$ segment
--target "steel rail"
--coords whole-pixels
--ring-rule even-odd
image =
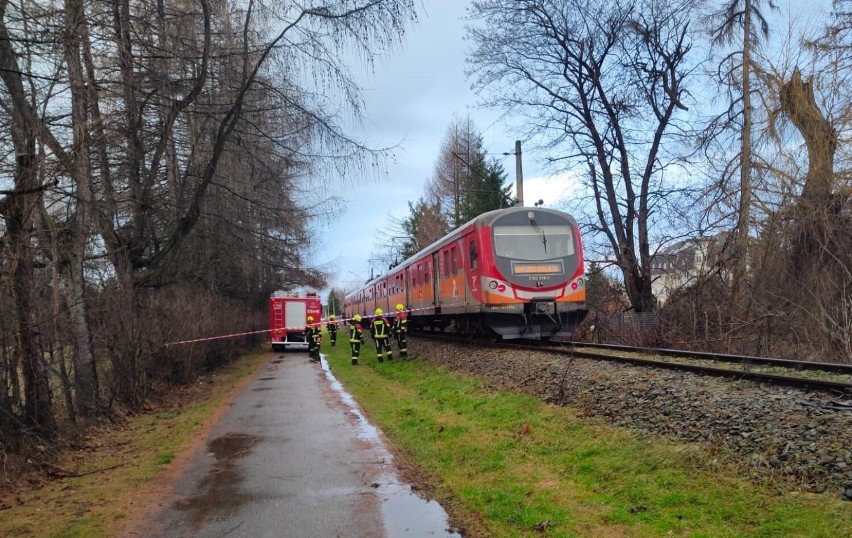
[[[519,349],[574,356],[599,360],[605,360],[673,370],[687,371],[709,375],[747,380],[789,386],[814,391],[835,391],[841,393],[852,394],[852,382],[846,382],[787,376],[783,375],[719,368],[711,366],[664,361],[584,351],[551,343],[544,345],[534,345],[476,340],[461,335],[420,332],[410,336],[472,345],[504,349]],[[650,353],[627,346],[616,346],[630,349],[605,349],[604,351],[629,351],[637,353]],[[772,362],[766,364],[783,365],[778,363]],[[785,361],[797,364],[797,361]]]
[[[588,358],[610,360],[675,370],[688,371],[704,374],[763,382],[767,382],[811,390],[823,390],[845,392],[852,394],[852,383],[782,375],[721,368],[703,365],[689,364],[634,357],[627,357],[615,355],[603,355],[598,353],[575,350],[547,347],[539,349]]]
[[[551,342],[551,344],[558,344],[576,347],[583,347],[648,354],[653,354],[676,357],[688,357],[723,362],[770,365],[799,370],[812,370],[840,374],[852,375],[852,365],[820,362],[800,361],[785,359],[750,356],[683,350],[659,348],[650,348],[611,344],[586,343],[582,342]]]

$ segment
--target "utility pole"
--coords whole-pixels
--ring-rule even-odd
[[[460,189],[459,166],[455,159],[453,162],[453,167],[454,205],[454,221],[453,228],[460,227]],[[458,126],[456,125],[455,130],[455,134],[453,142],[454,149],[459,150],[458,131]]]
[[[524,206],[523,193],[523,181],[522,162],[521,141],[516,139],[515,144],[516,170],[516,182],[517,204],[520,208]]]

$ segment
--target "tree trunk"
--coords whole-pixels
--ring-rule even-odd
[[[751,0],[745,0],[743,24],[743,56],[742,79],[743,89],[743,124],[741,134],[740,178],[740,200],[738,210],[732,288],[733,297],[738,297],[740,287],[746,278],[748,259],[748,249],[751,199],[751,149],[752,111],[750,92],[752,12],[752,5]]]
[[[51,301],[53,325],[54,330],[48,352],[52,359],[53,365],[58,364],[63,397],[65,401],[69,421],[72,425],[77,423],[76,410],[73,399],[74,392],[67,371],[65,359],[65,334],[62,323],[63,318],[62,283],[57,261],[59,257],[54,247],[52,255],[54,262],[51,268]],[[51,245],[56,246],[55,237],[48,238]]]
[[[833,231],[830,226],[830,216],[837,213],[837,208],[833,207],[832,196],[834,185],[833,161],[838,144],[837,134],[816,104],[811,82],[803,82],[799,69],[795,69],[789,81],[782,86],[780,100],[782,111],[788,116],[804,138],[808,153],[809,165],[804,187],[796,205],[794,216],[797,228],[793,251],[793,264],[800,276],[809,267],[820,267],[818,261],[827,247]]]
[[[91,184],[91,166],[87,106],[88,96],[83,73],[81,35],[85,15],[82,0],[65,0],[65,56],[71,94],[73,145],[71,154],[70,174],[76,186],[76,209],[71,220],[73,240],[68,253],[63,258],[68,264],[62,263],[63,289],[68,304],[74,352],[73,358],[77,411],[83,416],[92,416],[99,411],[99,387],[89,322],[87,301],[85,295],[85,280],[84,269],[86,245],[90,234],[93,200]]]
[[[35,115],[24,91],[22,73],[6,26],[5,17],[8,0],[0,0],[0,78],[6,86],[8,97],[6,104],[12,117],[11,126],[11,136],[15,153],[14,192],[3,201],[2,210],[6,218],[7,234],[11,257],[11,288],[16,311],[16,332],[24,379],[24,422],[37,433],[47,438],[54,438],[56,431],[47,366],[42,351],[35,307],[32,295],[34,288],[34,255],[30,244],[34,231],[33,226],[35,210],[41,205],[41,187],[38,183],[36,149],[36,136]]]
[[[90,328],[87,302],[85,297],[83,280],[82,267],[71,267],[71,274],[63,279],[63,291],[69,306],[69,324],[73,341],[73,357],[74,385],[78,412],[82,416],[92,416],[98,414],[100,407],[99,384]]]
[[[20,439],[19,426],[15,418],[12,405],[14,394],[10,394],[11,379],[12,380],[17,378],[17,373],[13,367],[12,360],[12,353],[10,353],[7,344],[7,340],[4,336],[0,343],[0,435],[4,440],[4,444],[8,450],[15,451],[18,449],[17,440]]]

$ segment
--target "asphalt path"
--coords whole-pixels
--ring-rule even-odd
[[[310,362],[305,352],[270,353],[269,359],[215,426],[202,449],[194,457],[168,498],[160,504],[166,508],[145,524],[144,534],[157,538],[194,537],[410,537],[459,536],[448,528],[446,512],[436,503],[416,497],[409,485],[399,482],[398,473],[378,431],[365,418],[351,396],[344,391],[323,358],[322,364]]]

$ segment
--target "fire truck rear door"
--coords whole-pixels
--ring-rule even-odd
[[[288,330],[303,330],[306,323],[306,301],[286,301],[285,306],[285,316],[286,326]]]

